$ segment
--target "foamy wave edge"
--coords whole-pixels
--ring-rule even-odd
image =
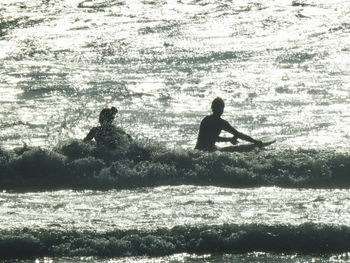
[[[231,224],[212,226],[177,226],[171,229],[141,230],[117,230],[109,232],[100,233],[93,231],[87,231],[79,232],[72,230],[22,229],[6,230],[0,231],[0,259],[9,259],[69,256],[67,257],[86,256],[110,257],[145,256],[160,256],[181,253],[193,253],[197,254],[210,253],[242,253],[258,251],[264,252],[318,254],[342,253],[350,250],[350,227],[342,226],[318,225],[307,223],[296,226],[279,225],[273,226],[255,224],[251,225],[235,225]]]
[[[113,151],[99,147],[92,143],[87,144],[77,140],[73,140],[50,150],[42,148],[25,146],[12,150],[0,149],[0,189],[5,190],[26,191],[60,189],[97,189],[101,190],[188,184],[193,185],[208,185],[228,187],[249,187],[272,186],[295,188],[350,188],[350,154],[324,150],[259,150],[247,153],[206,153],[194,150],[176,149],[168,149],[162,146],[135,141],[126,147]]]

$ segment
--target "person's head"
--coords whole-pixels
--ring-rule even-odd
[[[218,97],[214,99],[211,105],[211,107],[213,114],[221,116],[223,113],[225,105],[224,101],[219,97]]]
[[[112,122],[114,120],[115,116],[118,111],[115,107],[110,107],[112,108],[106,108],[102,109],[99,116],[99,120],[100,124],[109,123],[107,122]]]

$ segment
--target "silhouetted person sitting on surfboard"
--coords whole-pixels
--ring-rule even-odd
[[[211,107],[213,114],[205,117],[201,122],[197,141],[195,149],[206,151],[213,151],[217,150],[215,143],[218,142],[230,142],[235,145],[237,144],[237,140],[240,139],[256,144],[258,147],[262,147],[262,142],[254,139],[249,136],[239,132],[234,128],[225,120],[221,118],[222,113],[223,115],[225,105],[223,100],[219,96],[213,100]],[[233,136],[232,138],[222,137],[219,136],[222,130],[226,131],[232,134]]]
[[[113,123],[115,116],[118,111],[114,106],[110,108],[105,108],[100,112],[99,119],[100,126],[92,128],[83,140],[85,142],[95,139],[97,145],[102,145],[107,147],[111,149],[116,149],[120,145],[131,142],[132,140],[131,136],[126,133],[121,128],[117,128]]]

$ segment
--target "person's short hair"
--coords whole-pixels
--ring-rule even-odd
[[[217,112],[221,110],[225,107],[225,103],[224,102],[220,97],[217,97],[212,101],[211,108],[213,112]]]
[[[118,111],[115,107],[110,107],[112,108],[106,108],[102,109],[99,115],[99,122],[102,123],[106,121],[110,121],[113,120],[113,119],[115,115]]]

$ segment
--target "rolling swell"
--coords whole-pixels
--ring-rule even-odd
[[[295,188],[350,188],[350,158],[348,154],[316,150],[264,150],[245,153],[204,153],[199,151],[179,149],[171,150],[159,146],[135,142],[123,148],[113,151],[98,147],[94,144],[88,144],[75,140],[51,150],[40,148],[25,147],[9,151],[0,148],[0,181],[1,189],[25,191],[59,189],[97,189],[104,190],[118,188],[151,187],[155,186],[188,184],[197,185],[208,185],[230,187],[246,187],[275,186]]]
[[[78,232],[73,230],[63,231],[41,229],[37,230],[25,229],[4,230],[0,232],[0,259],[29,258],[41,257],[82,256],[116,257],[145,255],[150,256],[159,256],[177,253],[242,253],[255,251],[312,254],[317,253],[323,254],[344,252],[350,250],[350,228],[345,226],[338,226],[318,225],[307,223],[297,226],[277,225],[271,226],[254,224],[250,225],[236,225],[232,224],[211,226],[177,226],[171,229],[162,228],[154,230],[118,230],[100,233],[93,231]]]

